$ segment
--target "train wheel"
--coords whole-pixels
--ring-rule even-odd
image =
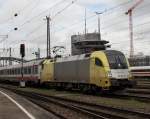
[[[87,93],[88,91],[89,90],[87,85],[80,85],[80,89],[82,93]]]
[[[92,94],[96,94],[97,92],[97,87],[93,85],[93,86],[90,87],[91,92]]]

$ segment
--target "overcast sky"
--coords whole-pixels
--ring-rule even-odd
[[[84,33],[84,21],[85,7],[87,12],[87,29],[88,33],[97,31],[97,17],[95,14],[96,11],[101,12],[105,12],[101,16],[101,25],[102,39],[110,41],[112,47],[111,49],[119,50],[123,52],[127,55],[129,55],[129,46],[130,46],[128,25],[129,23],[128,16],[124,14],[131,6],[135,4],[139,0],[0,0],[0,35],[8,35],[8,38],[5,39],[4,36],[1,36],[0,41],[0,56],[8,56],[8,51],[5,49],[12,48],[12,55],[15,57],[19,57],[19,43],[26,43],[26,58],[29,59],[36,57],[32,53],[36,51],[39,47],[41,50],[41,55],[42,57],[46,55],[46,22],[45,17],[50,15],[51,19],[51,47],[61,45],[65,46],[67,50],[63,50],[64,54],[70,54],[71,40],[71,35],[80,33]],[[150,44],[149,40],[150,24],[150,0],[145,0],[141,4],[136,7],[133,12],[134,39],[134,46],[135,54],[142,52],[147,55],[150,55],[150,50],[149,46]],[[13,16],[16,12],[19,16]],[[18,29],[16,32],[14,29],[16,26]],[[71,2],[74,1],[74,3]]]

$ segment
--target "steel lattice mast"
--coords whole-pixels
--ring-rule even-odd
[[[132,13],[135,8],[142,2],[145,0],[140,0],[130,8],[130,9],[124,14],[129,15],[129,25],[130,39],[130,58],[134,56],[134,51],[133,38],[133,24]]]

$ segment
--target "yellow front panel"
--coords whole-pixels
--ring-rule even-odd
[[[54,63],[52,62],[49,61],[51,60],[45,60],[43,63],[41,75],[41,81],[44,82],[52,81],[54,76],[53,77],[54,73]]]
[[[90,81],[91,83],[103,88],[106,88],[110,86],[111,85],[109,79],[107,75],[107,72],[110,70],[109,67],[108,61],[105,54],[103,54],[105,53],[101,51],[97,51],[93,53],[92,52],[91,58],[91,62],[90,67],[91,65],[90,70]],[[103,65],[104,66],[99,66],[95,65],[95,58],[97,58],[101,60]]]

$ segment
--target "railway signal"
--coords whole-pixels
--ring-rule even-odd
[[[22,79],[20,81],[20,87],[25,87],[25,82],[23,76],[24,71],[23,68],[23,59],[25,55],[25,44],[20,44],[20,54],[22,58],[22,64],[21,71]]]
[[[21,44],[20,47],[20,51],[21,57],[24,57],[25,55],[25,44]]]

